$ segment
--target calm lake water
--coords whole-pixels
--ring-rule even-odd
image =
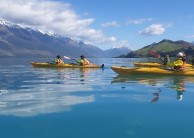
[[[151,61],[155,59],[114,59],[110,58],[96,59],[90,59],[90,61],[96,64],[105,64],[105,69],[67,69],[45,68],[33,68],[29,63],[33,61],[50,61],[50,59],[16,58],[0,58],[0,137],[3,138],[90,138],[190,138],[194,137],[194,84],[194,77],[160,76],[119,76],[111,70],[111,65],[132,66],[134,61]],[[66,62],[73,62],[66,59]]]

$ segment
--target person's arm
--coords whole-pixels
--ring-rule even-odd
[[[78,64],[82,64],[83,62],[83,60],[81,59],[76,59],[76,61]]]
[[[60,60],[56,59],[54,61],[57,65],[59,61]]]

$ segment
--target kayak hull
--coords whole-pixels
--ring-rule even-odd
[[[90,65],[82,66],[74,64],[63,64],[61,65],[53,64],[46,62],[31,62],[31,65],[34,67],[48,67],[63,68],[100,68],[104,67],[104,64],[100,65],[102,66],[98,65],[92,65],[94,64]]]
[[[111,69],[115,72],[120,75],[130,75],[134,74],[147,75],[165,75],[180,76],[194,76],[194,70],[179,71],[175,71],[167,70],[159,68],[153,67],[142,67],[144,68],[140,67],[132,68],[128,67],[116,66],[112,66]]]
[[[155,62],[133,62],[133,65],[137,67],[168,67],[168,66]],[[190,64],[186,64],[186,67],[192,67],[192,65]]]
[[[161,63],[151,62],[133,62],[133,65],[137,67],[160,67],[165,65],[159,64]]]

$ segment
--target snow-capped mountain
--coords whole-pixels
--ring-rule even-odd
[[[83,42],[79,42],[68,37],[62,36],[57,34],[47,33],[41,32],[43,31],[33,29],[29,27],[25,27],[10,23],[3,20],[0,20],[0,57],[9,56],[36,57],[48,56],[49,57],[59,55],[64,55],[74,57],[79,57],[80,55],[84,55],[87,57],[111,57],[120,56],[120,54],[124,54],[128,53],[128,48],[127,50],[122,48],[116,48],[104,51],[96,46],[84,44]]]
[[[5,21],[1,19],[0,20],[0,24],[3,25],[4,25],[11,28],[16,28],[21,29],[22,27],[18,25],[10,23],[10,22]]]
[[[111,55],[111,57],[116,57],[121,55],[125,55],[131,52],[131,49],[125,46],[121,46],[123,47],[116,47],[106,50],[105,49],[105,53],[108,55]]]

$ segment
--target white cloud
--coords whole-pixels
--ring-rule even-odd
[[[113,47],[113,48],[117,48],[128,47],[129,49],[130,46],[128,41],[124,40],[121,41],[114,46]]]
[[[139,31],[139,34],[144,35],[160,35],[164,33],[165,31],[165,29],[163,25],[159,24],[154,24],[150,25],[150,26],[146,28],[141,31]]]
[[[118,27],[119,25],[116,21],[112,21],[112,22],[103,23],[102,26],[105,27]]]
[[[185,37],[187,38],[194,38],[194,35],[189,35],[187,36]]]
[[[93,44],[97,44],[101,39],[101,44],[103,39],[105,41],[107,40],[110,42],[111,39],[104,35],[102,31],[91,28],[90,25],[96,20],[93,18],[83,19],[82,20],[78,14],[76,14],[71,5],[72,4],[57,1],[41,0],[7,0],[1,0],[0,3],[0,18],[2,18],[7,21],[15,23],[22,26],[26,26],[43,31],[44,32],[56,33],[62,35]]]
[[[0,99],[0,115],[11,115],[15,116],[24,117],[35,116],[41,114],[55,113],[60,112],[70,111],[73,106],[86,103],[90,103],[95,101],[95,97],[94,95],[82,96],[74,96],[70,94],[64,92],[58,91],[48,92],[45,90],[44,92],[34,91],[33,92],[33,88],[30,92],[26,93],[26,91],[24,92],[17,91],[17,92],[8,93],[1,95],[4,99]]]
[[[131,23],[132,24],[142,24],[146,22],[149,22],[153,20],[153,18],[141,18],[143,19],[130,20],[125,24],[127,25]]]

